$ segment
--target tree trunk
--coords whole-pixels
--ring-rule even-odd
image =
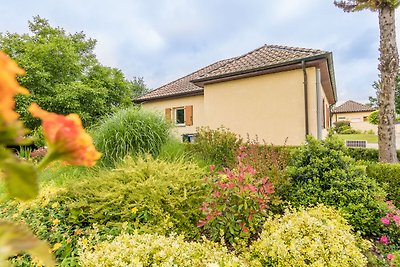
[[[399,62],[396,42],[395,21],[395,10],[388,7],[380,7],[379,12],[380,42],[380,62],[379,67],[381,80],[378,103],[379,101],[379,116],[378,135],[379,139],[378,143],[379,147],[379,161],[382,162],[397,163],[395,123],[395,96],[396,80]]]

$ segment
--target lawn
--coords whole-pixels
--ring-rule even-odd
[[[340,139],[345,140],[365,140],[369,143],[378,143],[378,136],[374,134],[339,134],[337,135]]]

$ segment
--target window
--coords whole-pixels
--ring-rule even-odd
[[[193,105],[183,107],[165,108],[165,117],[167,121],[171,122],[176,126],[192,126],[193,124]]]
[[[364,122],[368,122],[368,116],[364,116],[363,119]]]
[[[178,108],[174,108],[174,124],[178,126],[184,126],[185,124],[185,109],[184,107],[180,107]]]
[[[349,120],[353,123],[355,123],[362,122],[362,119],[360,118],[352,118]]]
[[[338,120],[346,120],[346,117],[338,117]]]

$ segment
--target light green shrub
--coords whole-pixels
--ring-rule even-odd
[[[372,112],[368,117],[368,122],[375,125],[378,125],[379,121],[379,110],[376,110]]]
[[[70,211],[68,219],[71,225],[77,225],[81,227],[96,223],[104,227],[114,227],[119,228],[123,222],[129,222],[132,228],[145,232],[154,232],[164,234],[173,232],[184,233],[193,238],[199,237],[199,230],[196,226],[201,214],[199,209],[206,193],[203,184],[204,170],[194,164],[181,161],[167,162],[147,156],[135,159],[127,158],[115,170],[99,172],[97,177],[89,177],[66,186],[67,192],[60,198],[67,203]]]
[[[168,237],[148,234],[135,234],[131,235],[127,234],[122,234],[110,242],[103,242],[96,245],[92,248],[82,244],[82,249],[80,255],[80,262],[82,266],[91,267],[101,267],[149,266],[157,266],[202,267],[207,266],[212,267],[222,266],[231,267],[247,266],[245,262],[233,254],[229,253],[226,248],[206,240],[202,242],[185,242],[182,236],[172,236]]]
[[[251,266],[299,267],[306,266],[325,266],[356,267],[366,266],[367,262],[366,258],[363,256],[361,246],[364,250],[368,248],[368,243],[353,235],[350,227],[336,210],[319,205],[318,207],[311,208],[294,212],[286,211],[284,215],[268,219],[265,224],[259,240],[255,241],[250,248],[250,254]]]
[[[138,108],[134,107],[121,110],[112,115],[97,127],[92,130],[94,143],[97,149],[103,153],[100,163],[107,165],[113,165],[117,162],[123,160],[125,156],[129,155],[134,156],[143,153],[149,153],[153,155],[157,155],[161,147],[166,141],[169,135],[169,125],[160,114],[155,113]]]

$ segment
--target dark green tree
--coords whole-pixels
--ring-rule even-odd
[[[333,1],[335,5],[347,12],[353,12],[368,9],[375,12],[378,12],[380,36],[380,56],[379,61],[380,81],[378,97],[379,113],[378,135],[379,157],[380,162],[398,163],[397,162],[395,124],[396,120],[395,107],[396,78],[398,73],[399,65],[399,61],[396,41],[395,10],[400,4],[400,0],[342,0],[340,1]]]
[[[62,114],[76,113],[80,115],[85,126],[91,125],[107,114],[119,108],[132,105],[132,99],[136,94],[135,81],[126,80],[123,73],[118,69],[102,66],[96,58],[94,51],[96,40],[86,37],[83,32],[70,34],[60,27],[52,27],[47,20],[36,16],[29,23],[29,34],[5,33],[0,33],[0,49],[9,54],[26,71],[26,75],[19,78],[21,85],[27,88],[31,94],[27,96],[17,96],[16,101],[16,109],[20,114],[27,127],[34,129],[39,126],[39,121],[31,116],[27,108],[32,101],[37,102],[44,109]]]

